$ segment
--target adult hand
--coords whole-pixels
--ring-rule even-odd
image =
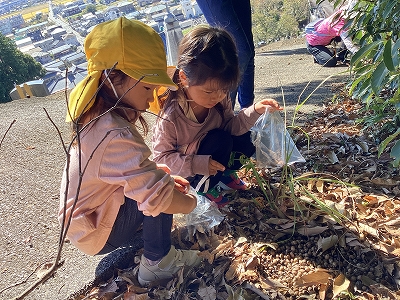
[[[190,184],[189,181],[184,178],[180,176],[175,176],[177,175],[173,176],[172,176],[175,182],[175,189],[185,194],[188,193]]]
[[[210,158],[209,163],[209,175],[217,175],[215,174],[219,171],[223,171],[225,170],[225,166],[214,160]]]
[[[283,107],[280,107],[279,103],[274,99],[264,99],[254,104],[254,108],[257,113],[262,114],[266,111],[271,112],[273,112],[279,110],[283,110]]]

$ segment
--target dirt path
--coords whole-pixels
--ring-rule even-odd
[[[64,122],[65,110],[65,97],[62,93],[44,98],[23,99],[0,105],[0,141],[14,118],[16,121],[9,131],[0,148],[0,279],[0,299],[8,299],[17,295],[26,288],[28,284],[22,284],[4,291],[4,289],[24,280],[38,267],[47,262],[52,262],[56,254],[59,231],[57,216],[60,178],[65,158],[60,140],[55,129],[46,116],[44,107],[67,140],[69,133],[69,129]],[[346,67],[323,68],[313,63],[311,56],[306,53],[303,39],[279,42],[257,49],[255,90],[256,100],[268,97],[275,97],[281,104],[285,100],[288,112],[292,113],[298,100],[303,101],[326,77],[346,71]],[[65,262],[56,275],[29,295],[26,299],[64,299],[94,279],[95,270],[102,257],[90,257],[81,253],[71,245],[66,242],[63,254]],[[332,96],[330,84],[339,80],[343,80],[345,75],[330,79],[310,97],[300,114],[299,122],[308,114],[320,109],[323,100]],[[29,284],[37,279],[35,274],[28,280]]]
[[[331,98],[332,94],[331,85],[337,82],[343,82],[348,76],[347,66],[338,66],[334,68],[324,68],[317,64],[313,63],[312,56],[308,54],[304,44],[304,38],[289,40],[284,40],[256,49],[256,68],[255,91],[256,101],[266,97],[272,97],[276,99],[281,103],[285,102],[289,116],[295,110],[296,104],[306,101],[301,109],[298,121],[304,120],[304,116],[308,114],[321,109],[323,100]],[[318,89],[315,88],[322,84]]]

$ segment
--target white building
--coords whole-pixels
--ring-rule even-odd
[[[182,8],[182,12],[186,19],[188,19],[201,15],[202,13],[196,1],[188,0],[180,0],[181,8]]]

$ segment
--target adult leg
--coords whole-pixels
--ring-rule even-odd
[[[342,40],[338,43],[337,59],[338,61],[345,62],[349,53],[349,51],[346,47]]]
[[[238,97],[241,108],[248,107],[253,103],[254,99],[254,47],[252,31],[251,12],[250,0],[223,0],[219,1],[211,0],[198,0],[197,2],[207,21],[212,26],[218,26],[224,28],[233,36],[238,50],[239,66],[241,74],[241,78],[239,87],[237,91],[232,91],[231,95],[233,107],[235,106],[236,93],[238,92]]]
[[[333,53],[326,47],[324,46],[312,46],[307,43],[306,44],[308,52],[312,55],[317,63],[325,67],[332,67],[336,66],[337,62],[337,60]]]
[[[241,80],[238,87],[238,100],[241,109],[251,106],[254,101],[254,81],[255,65],[254,61],[255,53],[252,29],[251,5],[249,0],[231,0],[237,17],[241,25],[242,32],[237,32],[233,34],[237,39],[237,44],[239,56],[239,61],[240,69],[242,72]]]

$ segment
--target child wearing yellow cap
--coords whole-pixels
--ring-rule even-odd
[[[264,99],[247,108],[240,110],[236,115],[233,110],[229,92],[237,88],[239,77],[239,66],[236,48],[233,39],[227,31],[221,28],[203,25],[195,28],[182,38],[180,43],[177,67],[172,78],[179,88],[176,92],[171,89],[159,97],[159,105],[162,110],[154,129],[153,140],[153,158],[155,162],[166,164],[171,170],[171,174],[178,175],[188,179],[192,186],[211,200],[217,203],[219,207],[225,206],[229,199],[223,195],[229,190],[246,189],[246,185],[238,178],[236,171],[242,166],[238,158],[241,154],[251,157],[256,150],[250,139],[250,129],[265,110],[273,111],[282,109],[274,99]]]
[[[60,224],[66,224],[71,219],[67,234],[70,241],[83,252],[92,255],[103,254],[113,251],[130,240],[142,226],[143,231],[144,253],[141,259],[138,275],[139,284],[146,285],[156,280],[172,278],[182,266],[194,267],[202,261],[195,250],[177,250],[171,243],[172,213],[190,213],[196,206],[196,197],[185,193],[189,184],[186,180],[178,176],[173,177],[149,159],[151,153],[137,127],[140,121],[146,133],[148,127],[140,114],[148,108],[153,98],[154,89],[161,85],[176,90],[176,86],[167,75],[166,55],[163,43],[159,35],[150,27],[141,22],[122,18],[98,24],[85,39],[84,47],[88,63],[88,76],[71,91],[66,120],[72,124],[73,132],[73,141],[68,150],[69,155],[62,178],[59,217]]]

